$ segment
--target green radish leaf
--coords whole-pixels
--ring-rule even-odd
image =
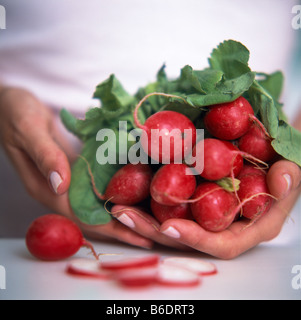
[[[219,186],[220,186],[225,190],[229,192],[232,192],[239,191],[240,185],[240,180],[236,179],[235,178],[233,182],[232,179],[233,178],[227,177],[222,179],[221,179],[216,182]]]

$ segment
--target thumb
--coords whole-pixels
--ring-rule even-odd
[[[280,200],[286,198],[290,192],[298,188],[300,184],[301,180],[301,172],[299,167],[295,163],[285,160],[280,160],[272,165],[267,175],[267,181],[271,194]]]

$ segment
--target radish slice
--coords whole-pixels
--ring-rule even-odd
[[[155,267],[137,268],[127,269],[114,273],[114,275],[119,283],[125,286],[130,287],[144,287],[149,286],[156,283],[157,277],[158,268],[155,266]]]
[[[179,266],[166,264],[161,264],[158,269],[157,282],[162,285],[168,286],[183,287],[190,287],[199,285],[201,281],[201,277],[198,274],[187,269]]]
[[[162,263],[168,265],[173,265],[183,267],[196,273],[199,275],[212,275],[217,273],[217,269],[215,265],[213,263],[199,259],[195,258],[174,257],[171,257],[163,259]]]
[[[70,261],[67,266],[67,270],[66,270],[69,274],[81,276],[85,276],[97,278],[102,279],[107,279],[111,278],[111,274],[107,271],[103,270],[101,270],[101,265],[99,261],[87,259],[75,259],[71,261]]]
[[[158,265],[160,258],[158,255],[148,255],[150,256],[136,257],[130,257],[125,259],[121,259],[112,261],[102,262],[101,266],[103,270],[117,271],[127,269],[136,268],[140,268],[156,266]]]

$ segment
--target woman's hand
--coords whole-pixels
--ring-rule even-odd
[[[113,211],[119,220],[136,232],[165,245],[176,247],[175,241],[182,246],[182,249],[188,248],[203,252],[222,259],[232,259],[262,242],[271,240],[277,236],[281,230],[284,223],[289,218],[290,212],[297,200],[301,190],[300,184],[301,178],[301,172],[299,167],[295,164],[286,160],[282,160],[277,162],[271,167],[267,176],[267,180],[271,194],[279,199],[272,207],[268,213],[253,224],[249,220],[245,219],[239,220],[235,222],[227,229],[221,232],[209,232],[204,229],[194,221],[181,219],[171,219],[166,221],[161,225],[152,217],[146,213],[136,208],[120,206],[114,206]]]
[[[142,234],[161,243],[168,243],[168,239],[173,241],[173,246],[175,241],[187,248],[192,248],[219,258],[226,259],[232,259],[262,242],[271,240],[279,234],[285,222],[289,217],[290,213],[296,202],[301,192],[301,172],[299,167],[295,164],[284,159],[273,164],[270,169],[267,176],[267,181],[271,194],[278,199],[267,214],[251,225],[249,220],[245,219],[234,222],[227,230],[215,233],[206,231],[195,222],[190,220],[172,219],[166,221],[160,226],[158,222],[154,222],[152,217],[141,211],[137,212],[136,208],[122,207],[119,206],[113,209],[118,212],[118,216],[122,222],[129,226],[138,233]],[[295,127],[301,131],[301,112],[295,123]]]
[[[108,225],[90,226],[80,223],[74,215],[70,206],[67,192],[70,184],[71,172],[69,158],[74,155],[68,144],[64,142],[64,139],[58,132],[55,125],[54,116],[50,110],[34,96],[26,90],[15,88],[0,88],[0,142],[18,173],[26,189],[31,196],[54,212],[62,214],[74,220],[79,224],[85,235],[90,236],[96,239],[116,239],[137,246],[149,248],[153,245],[153,241],[133,231],[116,220],[111,221]]]

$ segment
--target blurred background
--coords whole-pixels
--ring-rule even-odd
[[[128,0],[124,1],[120,0],[46,0],[42,2],[37,0],[0,0],[0,5],[5,6],[7,28],[0,31],[0,83],[8,85],[25,87],[57,112],[63,107],[78,115],[83,115],[87,108],[95,104],[91,99],[95,86],[114,73],[129,93],[135,93],[139,87],[155,79],[157,71],[165,62],[167,75],[171,78],[177,77],[184,65],[189,64],[196,69],[202,69],[209,65],[207,60],[213,48],[226,39],[233,39],[242,42],[251,51],[250,66],[253,71],[270,73],[280,69],[284,72],[286,81],[282,99],[287,113],[292,120],[300,105],[301,65],[301,28],[294,28],[292,22],[296,15],[292,9],[301,2],[293,0],[255,0],[251,1],[231,0]],[[30,222],[36,217],[50,211],[29,198],[14,170],[0,148],[0,237],[23,237]],[[291,225],[290,221],[277,241],[288,241],[297,235],[291,232]],[[299,225],[300,202],[299,201],[292,216]],[[65,132],[67,137],[72,138]]]

